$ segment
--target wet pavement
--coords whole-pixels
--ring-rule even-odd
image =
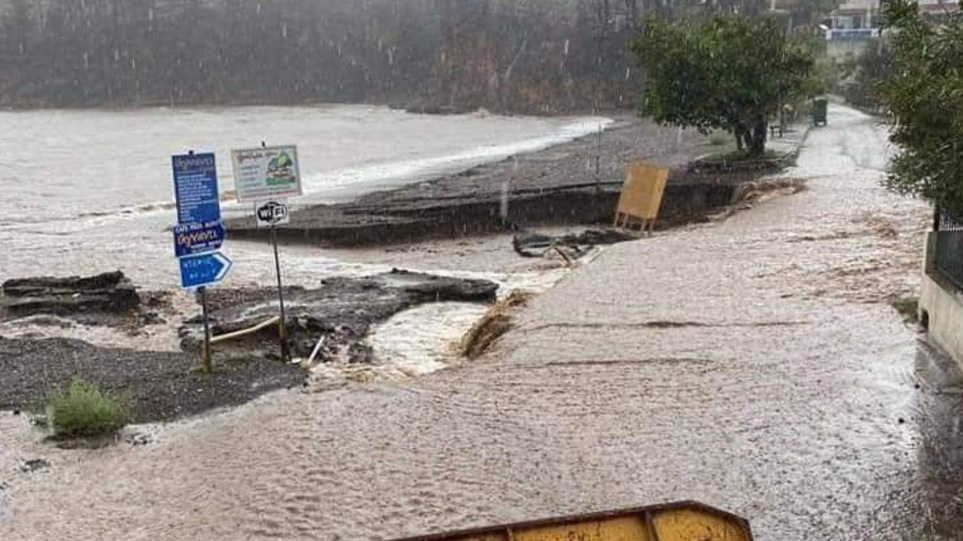
[[[886,161],[885,131],[862,114],[836,107],[830,110],[829,127],[813,131],[792,176],[808,179],[808,189],[794,196],[772,199],[722,222],[679,230],[609,248],[591,264],[578,269],[519,313],[518,328],[504,337],[492,353],[475,362],[403,383],[350,384],[333,391],[275,393],[232,411],[156,428],[151,445],[65,452],[37,443],[21,418],[4,414],[0,422],[0,487],[0,539],[381,539],[436,530],[684,499],[696,499],[747,516],[759,541],[963,539],[963,384],[955,365],[928,347],[888,304],[890,298],[917,288],[926,205],[888,193],[879,184]],[[22,473],[13,464],[40,456],[51,463],[43,472]]]

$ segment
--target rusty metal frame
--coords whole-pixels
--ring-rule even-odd
[[[667,511],[692,510],[701,512],[731,521],[739,527],[748,541],[753,541],[751,529],[747,520],[732,513],[708,505],[693,501],[681,501],[655,505],[567,516],[491,526],[472,528],[449,532],[396,539],[392,541],[450,541],[470,536],[477,536],[489,534],[508,534],[508,539],[512,539],[515,530],[553,526],[562,526],[595,520],[603,520],[632,515],[638,516],[645,522],[647,531],[654,535],[653,519],[655,514]],[[657,541],[658,537],[652,537]]]

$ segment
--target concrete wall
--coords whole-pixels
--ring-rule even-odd
[[[927,327],[930,338],[963,366],[963,294],[950,284],[946,283],[933,273],[931,259],[929,255],[932,251],[933,241],[933,234],[931,233],[927,243],[927,263],[924,272],[920,305],[921,314],[925,313],[928,320]]]
[[[870,41],[866,40],[855,40],[847,41],[836,40],[827,42],[827,54],[832,58],[836,60],[843,60],[849,57],[858,58],[867,47]]]

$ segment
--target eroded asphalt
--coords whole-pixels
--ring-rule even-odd
[[[402,384],[368,384],[319,393],[278,393],[236,410],[168,427],[153,445],[55,453],[34,443],[15,442],[49,456],[50,470],[11,482],[0,522],[1,539],[382,539],[444,529],[685,499],[699,500],[748,517],[759,540],[865,539],[880,540],[960,539],[963,528],[963,491],[960,381],[954,365],[925,346],[887,303],[890,297],[917,288],[927,206],[886,192],[879,184],[886,161],[885,131],[860,113],[833,107],[829,126],[812,132],[794,175],[809,180],[806,192],[771,200],[722,222],[672,232],[609,249],[520,312],[517,329],[505,337],[495,351],[478,362]],[[0,425],[15,441],[28,437],[6,424]]]

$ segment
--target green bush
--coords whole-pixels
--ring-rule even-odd
[[[56,388],[49,395],[46,409],[48,422],[55,438],[89,437],[112,433],[125,426],[129,418],[127,408],[123,400],[108,393],[102,393],[95,383],[89,383],[79,379],[73,379],[66,391]]]

